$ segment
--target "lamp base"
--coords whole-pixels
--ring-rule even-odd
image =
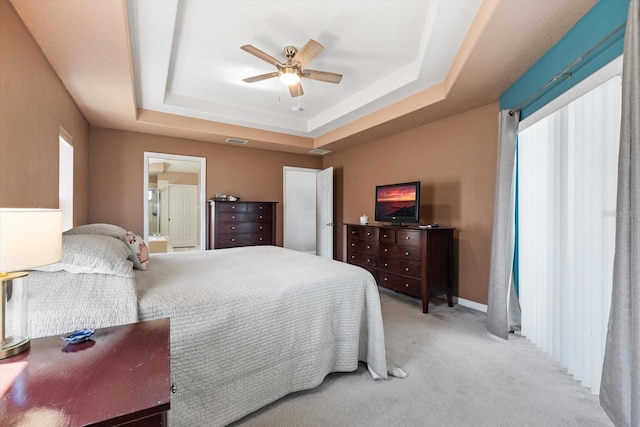
[[[22,353],[30,348],[30,342],[27,335],[26,306],[26,293],[24,277],[28,275],[26,272],[16,272],[12,273],[0,273],[0,360]]]
[[[0,360],[14,356],[23,352],[30,348],[30,342],[29,338],[25,337],[10,337],[0,344]]]

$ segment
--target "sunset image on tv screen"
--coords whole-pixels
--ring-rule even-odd
[[[406,185],[408,186],[403,186],[383,188],[378,189],[377,196],[377,201],[376,205],[377,213],[381,216],[387,217],[391,216],[398,217],[411,217],[415,214],[416,202],[416,189],[414,185]]]

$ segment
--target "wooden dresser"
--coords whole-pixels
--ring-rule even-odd
[[[421,299],[424,314],[428,312],[429,297],[446,293],[449,306],[453,306],[452,295],[453,271],[453,228],[422,229],[415,227],[399,227],[370,225],[346,224],[347,238],[347,262],[364,268],[371,272],[381,286]]]
[[[209,202],[209,218],[208,249],[217,249],[243,246],[262,245],[275,245],[276,237],[276,208],[277,202],[237,202],[213,201]]]
[[[167,426],[167,412],[170,406],[170,319],[160,319],[131,324],[97,329],[88,341],[76,344],[67,344],[58,336],[31,339],[31,350],[0,361],[0,425],[57,426],[129,426],[134,427]]]

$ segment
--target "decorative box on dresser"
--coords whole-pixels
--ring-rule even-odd
[[[429,297],[446,294],[449,307],[453,306],[452,295],[453,269],[453,234],[454,228],[436,228],[424,229],[416,227],[400,227],[372,225],[346,224],[347,232],[347,262],[364,268],[371,272],[379,285],[421,299],[424,313],[428,313]]]
[[[208,249],[215,249],[259,245],[275,245],[276,237],[276,202],[241,202],[219,201],[210,200],[208,245]]]

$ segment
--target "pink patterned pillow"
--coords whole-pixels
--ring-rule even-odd
[[[144,241],[142,237],[130,231],[126,231],[126,239],[129,246],[133,255],[129,258],[134,264],[134,268],[141,270],[146,270],[148,266],[149,255],[148,247]]]

